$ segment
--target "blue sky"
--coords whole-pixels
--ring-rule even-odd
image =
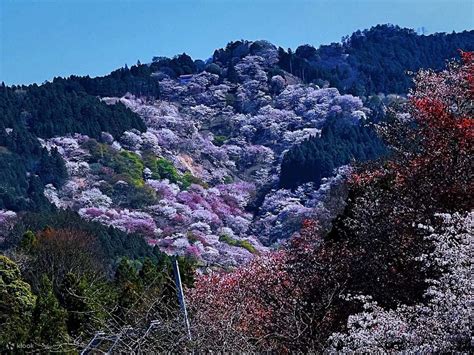
[[[0,81],[10,84],[40,83],[55,76],[82,75],[103,75],[125,64],[134,64],[138,59],[142,62],[149,62],[153,56],[170,56],[185,52],[196,58],[205,59],[211,56],[214,49],[225,46],[228,41],[240,39],[266,39],[285,48],[293,48],[306,43],[316,46],[336,41],[358,29],[368,28],[379,23],[391,23],[415,29],[424,26],[430,33],[469,30],[474,28],[474,0],[314,0],[310,1],[290,0],[215,0],[175,1],[114,0],[0,0]]]

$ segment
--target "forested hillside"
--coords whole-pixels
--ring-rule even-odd
[[[49,151],[42,147],[38,138],[48,138],[76,132],[86,134],[92,137],[101,137],[101,132],[106,131],[119,138],[125,130],[133,128],[143,130],[145,126],[140,118],[122,105],[110,106],[100,102],[98,98],[91,96],[80,90],[76,91],[67,86],[56,83],[49,83],[39,86],[35,85],[18,87],[8,87],[4,85],[0,88],[0,159],[5,169],[0,170],[0,207],[16,211],[49,209],[47,202],[44,198],[42,185],[51,184],[60,187],[68,175],[63,160],[56,149]]]
[[[473,30],[453,34],[439,33],[428,35],[419,35],[413,30],[390,25],[379,25],[367,30],[354,32],[351,36],[344,37],[342,43],[321,46],[317,49],[309,45],[300,46],[294,52],[279,50],[279,66],[284,69],[301,78],[306,82],[314,82],[318,83],[322,80],[327,80],[331,86],[336,87],[341,91],[361,96],[383,93],[391,93],[404,94],[412,87],[412,81],[408,73],[413,73],[422,68],[442,69],[446,65],[446,60],[456,58],[460,49],[473,51],[474,47]]]
[[[341,43],[334,43],[316,48],[308,44],[300,46],[295,50],[278,47],[272,58],[265,58],[271,61],[273,68],[267,73],[270,77],[280,74],[285,71],[299,78],[305,83],[314,83],[321,86],[326,85],[337,88],[341,93],[348,93],[360,96],[367,96],[381,94],[406,94],[412,86],[412,80],[409,74],[423,68],[442,69],[448,60],[458,57],[458,50],[474,50],[474,30],[457,33],[437,33],[430,35],[419,35],[413,30],[391,25],[378,25],[366,30],[359,31],[343,38]],[[76,91],[84,91],[93,96],[122,96],[128,92],[140,96],[150,96],[158,98],[160,94],[159,80],[165,75],[173,79],[186,74],[195,74],[205,71],[219,76],[220,80],[226,79],[233,84],[240,81],[234,67],[245,56],[259,56],[267,50],[270,44],[264,41],[251,41],[241,40],[228,43],[225,48],[217,49],[209,60],[193,59],[184,53],[172,58],[154,57],[151,64],[143,64],[139,62],[135,65],[118,69],[105,76],[96,78],[72,76],[67,79],[57,78],[54,81]]]
[[[448,70],[437,73],[425,70],[417,74],[414,93],[405,108],[397,112],[393,121],[382,126],[383,136],[393,153],[387,160],[356,166],[348,181],[348,194],[344,211],[336,218],[329,233],[325,233],[316,218],[306,220],[299,235],[292,238],[285,248],[260,256],[231,273],[212,274],[199,279],[194,289],[190,291],[194,315],[194,339],[199,349],[214,350],[238,349],[242,351],[298,351],[373,352],[402,351],[417,352],[470,351],[469,303],[471,298],[472,214],[473,200],[471,156],[474,150],[472,105],[474,81],[474,53],[463,53],[463,64],[452,63]],[[233,319],[233,327],[228,327],[229,319]]]
[[[373,129],[363,124],[357,125],[332,119],[326,122],[321,131],[320,136],[316,137],[310,137],[301,143],[290,148],[288,152],[285,154],[281,164],[280,185],[287,188],[294,188],[302,184],[309,182],[315,183],[315,187],[319,187],[322,178],[331,177],[335,168],[356,161],[362,162],[378,158],[388,151]]]
[[[84,349],[98,330],[115,342],[119,352],[190,351],[249,352],[394,351],[437,352],[469,350],[468,300],[468,271],[472,193],[472,112],[474,31],[423,36],[397,26],[381,25],[345,37],[341,43],[285,50],[265,41],[236,41],[216,50],[208,60],[195,60],[184,53],[171,58],[154,57],[150,63],[122,67],[105,76],[56,78],[41,85],[0,86],[0,351],[73,352]],[[173,278],[172,257],[178,258],[189,307],[191,342],[182,318]]]

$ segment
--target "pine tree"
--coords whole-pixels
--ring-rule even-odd
[[[87,296],[87,292],[88,282],[83,278],[79,278],[75,275],[69,272],[64,279],[61,286],[62,304],[67,311],[67,318],[66,323],[68,331],[71,335],[78,335],[85,332],[88,326],[93,325],[94,313],[93,308]]]
[[[232,60],[229,64],[227,71],[227,78],[229,82],[234,83],[238,83],[238,75],[235,68],[233,62],[232,64]]]
[[[118,307],[117,311],[120,316],[124,315],[129,308],[135,305],[139,298],[141,289],[141,283],[137,273],[133,266],[128,258],[122,258],[122,259],[116,271],[115,278],[116,288],[117,286],[119,294],[118,297]]]
[[[163,275],[159,273],[156,265],[149,258],[145,258],[144,262],[139,274],[140,278],[142,282],[145,287],[161,286],[163,279]]]
[[[40,344],[57,345],[67,341],[68,337],[66,324],[67,314],[65,310],[61,307],[57,298],[53,291],[53,286],[51,280],[45,275],[42,276],[39,293],[33,313],[33,329],[32,336],[35,342]]]

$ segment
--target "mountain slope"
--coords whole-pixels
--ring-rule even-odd
[[[56,207],[75,209],[85,218],[116,227],[124,231],[142,233],[149,242],[171,252],[189,253],[211,263],[234,263],[248,258],[262,247],[261,242],[268,244],[285,239],[300,228],[301,221],[313,215],[326,216],[325,224],[334,216],[319,201],[335,201],[330,192],[339,178],[336,169],[354,157],[361,160],[377,157],[384,150],[367,124],[382,117],[393,96],[356,97],[327,86],[326,78],[344,92],[358,82],[371,93],[378,88],[389,93],[408,89],[405,84],[398,88],[391,86],[389,78],[402,76],[401,71],[427,65],[437,67],[461,45],[469,47],[473,32],[447,35],[419,36],[412,31],[384,25],[354,34],[343,43],[320,47],[300,46],[295,53],[285,51],[266,41],[233,41],[223,49],[216,50],[209,61],[194,60],[184,53],[173,58],[156,57],[151,64],[140,64],[119,69],[106,76],[97,78],[83,77],[55,78],[52,83],[11,88],[1,86],[1,131],[2,159],[13,171],[1,175],[0,208],[17,211],[51,209],[44,196]],[[426,52],[436,50],[440,56],[431,60]],[[402,51],[420,54],[398,56]],[[376,67],[381,77],[372,74]],[[366,81],[370,77],[375,86]]]

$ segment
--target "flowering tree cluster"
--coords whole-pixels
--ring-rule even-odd
[[[69,170],[70,180],[59,190],[52,185],[47,186],[44,193],[52,203],[61,208],[74,208],[85,219],[99,222],[130,233],[139,233],[145,236],[151,245],[157,245],[163,250],[171,254],[185,254],[214,264],[233,265],[247,260],[262,247],[255,237],[248,233],[252,215],[246,212],[245,208],[255,192],[254,184],[240,182],[216,185],[211,188],[193,184],[185,186],[182,181],[171,182],[167,179],[157,180],[153,178],[154,174],[132,155],[133,169],[139,168],[136,182],[140,188],[152,193],[150,201],[139,208],[131,206],[123,206],[123,195],[133,187],[134,180],[127,182],[119,180],[114,184],[112,193],[108,192],[108,184],[102,178],[112,179],[116,173],[108,166],[92,164],[80,160],[79,156],[85,159],[93,155],[97,155],[97,149],[107,149],[98,153],[104,156],[109,148],[97,144],[87,145],[90,140],[86,137],[55,138],[44,144],[59,147],[70,168],[74,163],[88,168],[80,171]],[[119,146],[141,148],[140,136],[131,131]],[[123,148],[116,148],[115,141],[108,141],[108,147],[127,153]],[[172,177],[179,178],[172,170],[164,170]],[[162,168],[172,169],[171,165]],[[94,152],[88,151],[91,146]]]
[[[131,233],[136,232],[148,237],[152,238],[159,235],[160,231],[153,219],[148,213],[136,211],[131,211],[128,209],[116,209],[104,207],[85,207],[80,209],[79,210],[79,214],[86,219],[96,221],[119,229]]]
[[[202,337],[209,348],[219,350],[234,339],[240,339],[235,343],[236,349],[266,351],[321,351],[325,349],[333,351],[466,351],[469,347],[470,260],[472,252],[472,214],[465,215],[473,208],[469,177],[472,173],[469,157],[473,153],[472,119],[473,55],[465,53],[461,64],[451,64],[447,71],[439,73],[420,73],[409,103],[412,116],[398,115],[391,124],[382,127],[382,131],[395,151],[389,161],[359,167],[351,174],[347,204],[327,236],[315,221],[306,221],[299,236],[293,237],[286,248],[274,255],[279,261],[265,268],[260,267],[257,260],[233,274],[215,274],[198,280],[198,287],[191,292],[198,339]],[[226,317],[230,318],[226,332],[214,334],[209,339],[201,329],[208,329],[215,321],[218,325]],[[292,293],[287,292],[261,280],[272,280],[276,274]],[[295,323],[287,322],[285,329],[279,329],[279,321],[290,316]],[[263,305],[252,303],[255,288]],[[445,222],[440,224],[438,218],[443,210],[451,213],[441,215]],[[256,312],[241,312],[247,307],[255,307]],[[229,317],[232,312],[239,315],[235,318]],[[265,260],[273,258],[271,253]]]
[[[128,94],[121,98],[102,98],[103,102],[110,105],[121,103],[142,117],[147,127],[144,132],[134,129],[124,132],[118,140],[104,131],[98,143],[83,135],[52,138],[41,143],[50,150],[56,148],[66,161],[69,179],[60,189],[52,185],[46,187],[44,195],[59,208],[72,208],[85,218],[118,228],[127,232],[137,232],[146,236],[150,244],[156,245],[170,253],[188,254],[211,263],[233,265],[249,259],[255,252],[263,249],[255,236],[268,243],[287,238],[299,229],[303,219],[316,215],[326,208],[317,202],[324,200],[325,192],[310,194],[311,187],[304,187],[294,192],[287,190],[277,191],[278,167],[283,153],[294,144],[320,134],[320,126],[327,118],[338,116],[348,120],[363,117],[366,112],[359,99],[348,95],[340,95],[336,89],[322,89],[300,85],[283,73],[269,80],[268,75],[277,55],[276,48],[263,42],[254,48],[253,55],[242,57],[233,68],[236,80],[219,80],[218,75],[205,71],[195,75],[186,83],[161,75],[159,79],[162,92],[161,100],[141,98]],[[256,193],[269,186],[275,187],[255,215],[246,211],[249,204],[254,204]]]
[[[216,351],[255,351],[263,349],[278,349],[282,343],[290,343],[292,334],[298,326],[298,301],[300,290],[291,279],[286,269],[286,253],[282,251],[263,255],[254,259],[250,263],[228,274],[213,274],[201,277],[189,294],[191,298],[191,310],[194,339],[198,349]]]
[[[337,89],[321,88],[315,85],[302,85],[298,79],[283,71],[275,72],[273,67],[278,60],[277,48],[263,40],[252,44],[247,54],[234,58],[224,70],[217,64],[184,80],[178,80],[164,70],[153,75],[160,84],[160,100],[127,94],[120,98],[106,97],[100,100],[109,105],[122,104],[141,117],[147,130],[129,129],[119,137],[103,132],[97,142],[83,135],[50,138],[41,142],[49,150],[56,148],[66,161],[69,179],[61,188],[50,184],[45,188],[45,196],[59,208],[72,208],[85,218],[118,228],[123,231],[145,235],[149,243],[169,253],[187,254],[211,264],[230,265],[240,264],[264,249],[260,241],[269,244],[286,239],[298,231],[304,218],[320,218],[326,226],[343,203],[330,192],[339,189],[341,177],[329,178],[317,193],[310,184],[293,191],[278,189],[280,163],[286,150],[310,137],[318,137],[326,119],[340,119],[356,125],[370,113],[358,97],[340,94]]]
[[[425,207],[434,210],[439,209],[440,204],[445,205],[451,210],[456,210],[463,207],[468,208],[473,198],[473,183],[470,177],[472,171],[469,163],[474,147],[473,142],[474,130],[472,105],[474,80],[474,56],[472,52],[463,52],[462,57],[462,63],[452,62],[446,70],[438,73],[431,71],[420,71],[415,79],[416,89],[410,96],[410,112],[416,125],[416,130],[408,128],[410,120],[397,115],[396,124],[400,129],[399,134],[390,134],[385,127],[381,130],[384,134],[391,136],[389,140],[395,151],[400,152],[400,161],[393,169],[397,171],[396,180],[400,184],[410,179],[418,181],[417,192]],[[399,148],[409,145],[412,149],[403,151]]]
[[[207,189],[197,185],[192,185],[187,191],[180,191],[176,185],[170,184],[166,181],[148,181],[156,190],[158,194],[164,197],[159,204],[150,206],[148,209],[158,225],[163,226],[160,237],[156,242],[162,249],[171,253],[184,251],[191,254],[201,256],[206,260],[214,263],[227,264],[248,259],[252,254],[247,250],[228,245],[221,237],[244,239],[248,241],[258,249],[261,248],[256,239],[247,233],[252,216],[243,210],[254,190],[252,184],[240,183],[221,185]]]
[[[258,236],[260,240],[266,244],[271,244],[285,241],[300,230],[304,220],[311,219],[319,220],[318,221],[325,231],[330,227],[330,224],[337,214],[341,212],[345,204],[344,200],[346,196],[344,181],[348,173],[347,167],[342,167],[336,176],[325,180],[319,188],[315,188],[313,183],[303,184],[294,190],[286,189],[281,189],[273,190],[266,194],[265,198],[254,221],[251,226],[253,234]]]
[[[7,210],[0,210],[0,241],[3,241],[6,236],[8,232],[14,224],[17,215],[15,212]]]
[[[457,214],[446,214],[438,216],[444,220],[436,231],[433,227],[419,226],[434,232],[427,237],[434,245],[434,250],[428,254],[421,256],[423,264],[430,268],[434,265],[443,273],[439,279],[428,280],[429,286],[425,293],[426,302],[410,306],[402,305],[393,310],[384,309],[368,297],[359,296],[358,299],[364,301],[364,311],[348,318],[347,332],[333,334],[330,339],[330,351],[338,351],[349,352],[353,351],[372,352],[401,351],[430,353],[437,352],[466,351],[470,348],[471,335],[470,328],[471,289],[472,277],[470,267],[473,251],[472,225],[473,213],[464,216]]]

